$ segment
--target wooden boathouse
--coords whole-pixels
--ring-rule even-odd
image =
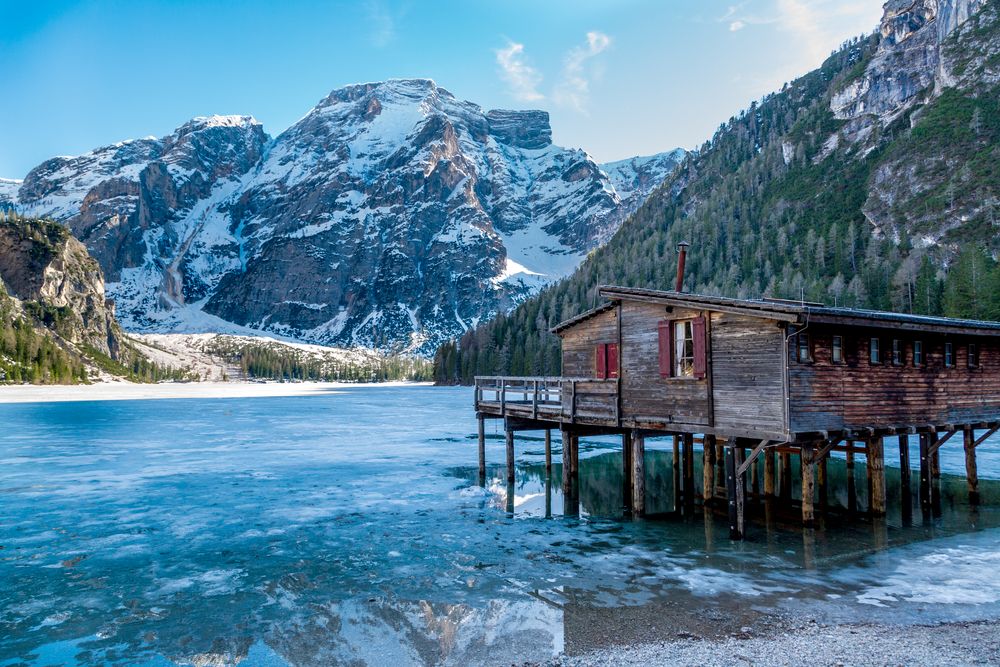
[[[885,438],[898,437],[905,513],[910,511],[909,438],[919,438],[920,506],[925,513],[933,508],[935,481],[940,474],[938,449],[959,437],[964,445],[970,502],[977,503],[976,447],[1000,428],[1000,323],[860,310],[778,299],[733,299],[687,293],[607,286],[599,290],[607,302],[553,328],[562,343],[562,377],[476,377],[475,407],[479,423],[479,475],[485,476],[485,419],[504,420],[508,482],[514,480],[514,432],[544,429],[547,469],[551,469],[551,429],[562,430],[562,482],[565,494],[578,493],[579,437],[616,434],[622,436],[626,509],[639,517],[645,513],[644,438],[674,436],[674,471],[686,503],[694,503],[693,462],[695,441],[703,443],[703,504],[726,500],[732,537],[745,535],[745,498],[758,485],[756,460],[763,455],[763,497],[790,498],[791,456],[797,454],[801,471],[801,519],[808,526],[814,522],[817,493],[825,505],[827,459],[832,451],[844,452],[851,469],[855,453],[865,454],[870,514],[886,514]]]

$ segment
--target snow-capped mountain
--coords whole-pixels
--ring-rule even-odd
[[[484,110],[426,79],[352,85],[333,92],[297,123],[271,141],[251,116],[218,116],[193,119],[165,138],[126,141],[73,158],[54,158],[33,169],[21,183],[0,182],[0,202],[11,199],[23,213],[63,220],[102,263],[124,326],[137,331],[264,331],[310,342],[429,352],[442,341],[515,304],[545,284],[571,272],[589,251],[606,239],[685,155],[681,150],[600,167],[586,152],[553,146],[547,112]]]

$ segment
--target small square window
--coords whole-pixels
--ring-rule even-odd
[[[923,366],[925,362],[924,359],[924,354],[923,341],[917,340],[919,341],[914,341],[914,351],[913,362],[914,366]]]
[[[841,364],[844,362],[843,351],[843,337],[838,335],[833,336],[832,349],[832,362],[836,364]]]
[[[892,364],[898,366],[902,365],[904,361],[904,349],[902,340],[898,339],[893,339],[892,344]]]
[[[804,333],[799,333],[797,336],[797,360],[802,363],[808,363],[812,361],[811,348],[809,335]]]
[[[880,339],[873,336],[870,340],[870,363],[874,365],[882,363],[882,359],[880,347]]]
[[[944,365],[949,368],[954,367],[954,352],[953,343],[947,341],[944,346]]]
[[[968,368],[979,368],[979,352],[978,345],[974,343],[970,343],[968,346]]]

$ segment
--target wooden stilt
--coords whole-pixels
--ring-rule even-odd
[[[680,511],[681,505],[681,436],[674,434],[674,457],[671,463],[671,469],[674,479],[674,512]]]
[[[632,488],[632,510],[634,516],[640,517],[645,514],[645,498],[644,437],[639,430],[633,430],[631,435],[632,445],[632,464],[633,468],[632,479],[633,483]]]
[[[919,438],[920,468],[920,492],[919,490],[921,508],[922,512],[925,516],[929,516],[931,509],[931,467],[929,450],[932,434],[928,433],[920,433]]]
[[[869,512],[874,517],[881,517],[886,515],[886,489],[884,463],[884,449],[882,437],[868,439],[866,446],[867,467],[869,483]]]
[[[933,451],[930,457],[931,485],[931,509],[934,516],[937,517],[941,515],[941,497],[940,480],[941,476],[940,459],[940,450],[938,449]]]
[[[742,539],[745,535],[745,492],[746,488],[745,483],[745,472],[742,476],[738,472],[744,461],[744,451],[742,447],[734,447],[734,460],[736,468],[736,498],[737,522],[739,533]]]
[[[706,435],[703,447],[703,500],[706,505],[710,505],[714,499],[715,479],[715,469],[716,439],[714,435]]]
[[[578,483],[579,475],[579,446],[580,436],[574,433],[571,437],[571,479],[574,483]]]
[[[486,469],[485,440],[485,418],[478,415],[478,469],[480,485],[485,485]]]
[[[511,515],[514,514],[515,508],[514,499],[515,501],[515,485],[513,480],[508,480],[506,487],[506,512]]]
[[[764,451],[764,494],[765,498],[773,498],[775,495],[775,463],[776,463],[774,450],[769,448]]]
[[[717,468],[716,473],[716,483],[717,487],[721,486],[723,494],[725,493],[725,481],[726,477],[725,460],[725,445],[716,438],[716,450],[715,459]]]
[[[902,522],[904,526],[909,525],[912,521],[912,508],[911,475],[909,447],[909,438],[907,434],[901,434],[898,438],[900,465],[900,497]]]
[[[551,437],[551,429],[546,429],[544,432],[545,454],[545,469],[547,478],[551,476],[552,464]]]
[[[728,513],[730,528],[730,539],[737,540],[742,539],[743,535],[741,528],[738,503],[739,501],[737,491],[738,486],[736,477],[737,469],[735,448],[731,446],[725,448],[726,484],[727,493]]]
[[[812,445],[804,445],[800,451],[801,478],[802,496],[801,504],[803,525],[809,527],[813,526],[815,518],[814,509],[814,486],[815,464],[813,460],[815,449]]]
[[[545,481],[545,518],[551,518],[552,514],[552,480],[551,475],[547,475]]]
[[[758,462],[756,459],[749,468],[750,476],[750,481],[753,497],[756,499],[760,497],[760,479]]]
[[[695,493],[694,480],[694,463],[693,434],[687,433],[683,437],[683,493],[684,505],[689,508],[693,506]]]
[[[825,513],[828,508],[828,480],[827,471],[828,453],[822,455],[816,463],[816,484],[820,511]]]
[[[561,434],[562,475],[562,486],[564,494],[570,493],[571,468],[572,446],[571,442],[572,436],[568,430],[562,429]]]
[[[847,451],[846,456],[847,494],[847,504],[848,512],[852,514],[857,512],[857,498],[855,474],[855,459],[853,451]],[[847,441],[848,446],[852,446],[852,441]]]
[[[632,512],[632,497],[633,481],[632,476],[634,472],[632,457],[633,452],[632,437],[631,432],[624,432],[622,438],[623,464],[623,485],[622,489],[623,495],[623,508],[625,513],[628,514]]]
[[[979,504],[978,480],[978,476],[976,454],[976,443],[974,430],[970,427],[965,427],[963,432],[964,438],[965,459],[967,476],[967,481],[970,504],[975,505]]]
[[[791,466],[791,454],[783,451],[780,455],[780,496],[787,501],[791,499],[791,485],[792,481]]]
[[[515,467],[514,444],[514,431],[509,429],[505,429],[506,441],[506,451],[507,473],[507,480],[509,483],[513,483],[515,479]]]

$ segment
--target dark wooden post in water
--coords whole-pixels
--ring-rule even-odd
[[[931,487],[931,510],[935,517],[941,516],[941,499],[940,480],[941,476],[940,459],[940,447],[934,449],[930,457]],[[935,433],[931,441],[931,447],[936,443],[938,438],[937,433]]]
[[[478,415],[478,462],[479,481],[480,485],[485,485],[486,469],[485,442],[485,419],[482,415]]]
[[[976,442],[974,430],[968,426],[963,429],[966,470],[970,504],[975,505],[979,504],[978,477],[976,455]]]
[[[672,438],[672,479],[674,494],[674,511],[680,511],[682,493],[681,492],[681,469],[680,446],[680,435],[675,434]]]
[[[791,466],[791,454],[788,452],[782,452],[780,455],[780,495],[782,499],[791,500],[791,485],[792,481]]]
[[[912,517],[911,474],[909,450],[909,439],[907,434],[901,434],[898,439],[899,443],[901,502],[902,520],[904,525],[910,524]]]
[[[828,452],[822,454],[816,464],[816,483],[820,510],[825,513],[828,508],[828,487],[827,464],[829,456]]]
[[[765,498],[773,498],[775,495],[775,478],[776,456],[773,449],[769,448],[764,451],[764,480],[763,489]]]
[[[704,435],[703,452],[703,501],[706,506],[711,504],[714,498],[715,478],[716,437],[713,435]]]
[[[871,515],[875,517],[883,517],[886,513],[886,489],[884,465],[884,454],[883,439],[879,437],[869,439],[866,443],[866,452],[869,487],[869,510]]]
[[[815,517],[814,508],[815,466],[814,457],[815,449],[812,444],[803,445],[800,451],[802,508],[802,519],[803,525],[809,527],[813,526]]]
[[[623,452],[623,465],[622,469],[623,475],[623,509],[626,514],[631,514],[632,508],[633,474],[634,470],[632,460],[633,451],[632,436],[632,432],[625,432],[622,436]]]
[[[686,508],[691,508],[694,504],[695,487],[694,486],[694,461],[693,434],[687,432],[683,437],[683,470],[684,504]]]
[[[505,429],[506,441],[507,483],[513,483],[515,479],[515,467],[514,444],[514,431],[509,428]]]
[[[634,516],[640,517],[645,514],[645,491],[644,484],[645,480],[644,455],[644,435],[638,430],[633,430],[631,434],[632,454],[632,511]]]
[[[730,538],[736,540],[742,539],[744,535],[742,482],[737,478],[738,462],[737,449],[733,443],[725,449],[726,485],[727,493],[728,513],[730,528]]]
[[[571,489],[571,479],[572,437],[571,433],[568,430],[564,429],[560,431],[562,444],[561,448],[562,462],[562,486],[564,495],[569,494]]]
[[[545,456],[545,469],[547,478],[551,476],[552,463],[551,440],[551,429],[546,429],[544,432]]]
[[[925,517],[929,516],[931,507],[931,470],[929,449],[932,439],[932,433],[919,433],[919,440],[920,468],[920,488],[919,492],[921,509]]]
[[[853,448],[853,441],[847,440],[848,449],[846,456],[847,494],[848,512],[852,514],[857,511],[857,499],[855,475],[855,462]]]

